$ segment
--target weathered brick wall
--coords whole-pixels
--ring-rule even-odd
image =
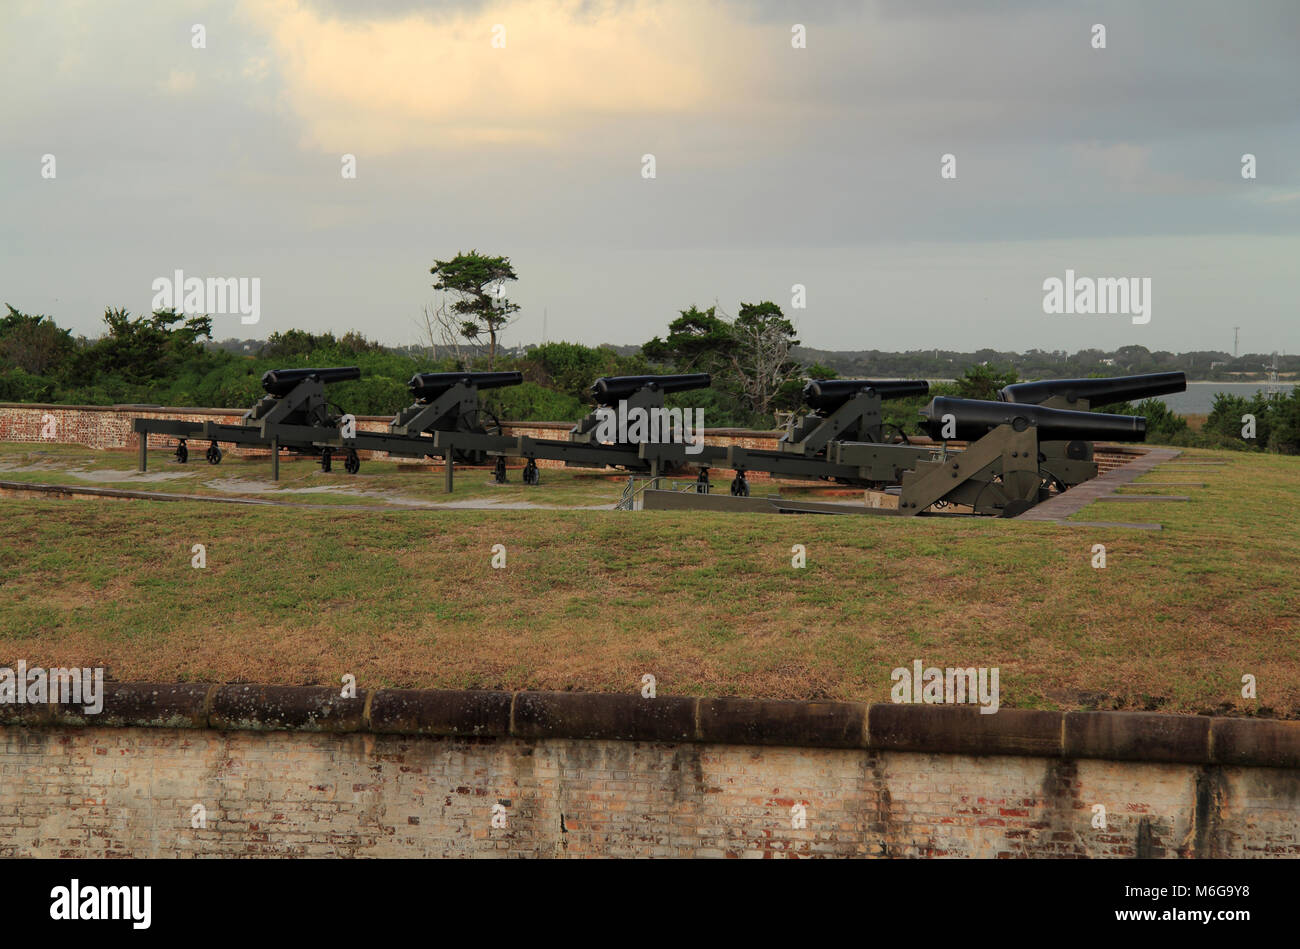
[[[238,424],[243,410],[196,408],[144,408],[128,406],[72,406],[0,403],[0,442],[23,442],[80,445],[97,450],[125,450],[139,447],[131,424],[137,418],[157,418],[199,422],[211,421],[223,425]],[[710,444],[745,446],[749,448],[775,449],[778,435],[774,433],[726,429],[705,429]],[[566,440],[572,424],[545,422],[502,422],[503,434],[514,436],[523,435],[541,439]],[[357,416],[357,428],[363,431],[386,432],[392,416]],[[235,455],[266,456],[270,449],[223,443],[222,452]],[[175,437],[149,434],[150,450],[171,451],[175,444]],[[540,467],[564,467],[561,461],[539,460]],[[363,458],[387,458],[386,452],[361,452]],[[428,460],[396,458],[399,463],[423,464]],[[50,419],[54,421],[53,438],[44,434]],[[206,446],[202,441],[196,441],[191,450]]]
[[[60,729],[0,728],[0,856],[693,856],[706,857],[919,856],[1267,856],[1300,854],[1296,816],[1300,803],[1300,772],[1277,769],[777,747],[568,739],[431,738],[352,734],[76,727]],[[1107,829],[1093,828],[1094,803],[1106,806]],[[191,828],[193,805],[206,807],[206,828]],[[804,806],[806,827],[791,826],[794,805]],[[505,827],[493,827],[493,804],[501,804]]]
[[[79,445],[98,450],[131,450],[138,446],[132,426],[135,418],[154,418],[233,425],[239,423],[243,410],[196,408],[149,408],[110,406],[17,405],[0,403],[0,441]],[[358,428],[369,431],[385,431],[390,418],[358,416]],[[149,434],[150,449],[164,450],[174,447],[175,437]],[[222,447],[223,453],[244,454],[269,454],[268,450],[228,444]],[[45,434],[51,418],[54,424],[52,437]]]
[[[1002,710],[990,716],[968,707],[567,693],[382,690],[344,697],[331,687],[109,683],[97,715],[57,704],[0,704],[0,855],[127,856],[268,855],[425,856],[460,855],[589,856],[1300,856],[1300,723],[1137,713]],[[205,827],[191,827],[195,805],[205,808]]]

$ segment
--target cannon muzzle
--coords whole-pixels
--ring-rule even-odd
[[[262,375],[261,385],[267,393],[276,396],[286,395],[299,383],[314,378],[325,384],[355,380],[361,377],[360,367],[335,367],[331,368],[302,368],[269,370]]]
[[[1138,400],[1165,394],[1186,391],[1186,376],[1181,370],[1119,377],[1049,380],[1012,384],[1000,390],[999,397],[1003,402],[1026,404],[1039,404],[1053,397],[1063,397],[1071,404],[1082,398],[1093,406]]]
[[[438,397],[456,384],[462,384],[480,389],[491,389],[518,385],[523,382],[522,373],[515,371],[503,371],[499,372],[458,372],[420,373],[413,376],[408,383],[408,388],[413,396],[419,401],[428,401]]]
[[[955,432],[951,430],[947,437],[968,440],[978,439],[997,426],[1009,423],[1017,432],[1036,426],[1039,440],[1105,440],[1127,442],[1145,441],[1146,419],[1142,417],[1048,408],[1039,405],[940,397],[935,397],[920,413],[924,419],[923,426],[931,437],[944,438],[944,415],[951,415],[955,421]]]
[[[803,388],[803,398],[806,404],[817,411],[829,412],[837,409],[847,401],[862,392],[873,391],[883,400],[895,399],[926,395],[929,391],[928,383],[923,380],[894,380],[886,381],[833,379],[811,381]]]
[[[617,377],[603,377],[596,380],[590,388],[597,405],[611,406],[622,400],[626,399],[639,390],[648,389],[666,394],[705,388],[711,384],[711,376],[707,373],[692,373],[694,374],[629,376]]]

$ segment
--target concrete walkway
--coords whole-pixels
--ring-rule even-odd
[[[270,499],[151,492],[73,485],[30,482],[0,481],[0,496],[31,497],[89,497],[105,499],[169,502],[191,502],[232,505],[245,505],[320,510],[382,512],[404,511],[493,510],[615,510],[615,504],[568,506],[547,505],[524,502],[501,502],[491,498],[473,499],[445,502],[427,502],[408,499],[400,503],[380,504],[357,504],[335,503],[318,504]]]
[[[1037,505],[1018,517],[1017,520],[1067,523],[1072,526],[1113,527],[1152,530],[1162,530],[1162,525],[1150,522],[1074,522],[1066,519],[1094,501],[1117,499],[1116,490],[1157,467],[1181,455],[1181,450],[1168,448],[1151,448],[1142,456],[1121,467],[1116,468]],[[1167,496],[1153,496],[1168,501]]]

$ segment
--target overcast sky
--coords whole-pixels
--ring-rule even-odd
[[[548,339],[643,343],[691,303],[735,313],[740,301],[776,300],[795,320],[805,345],[828,349],[1149,347],[1229,350],[1238,324],[1243,352],[1296,351],[1300,278],[1300,2],[810,2],[533,0],[415,3],[2,0],[0,25],[0,301],[96,336],[107,305],[147,312],[158,276],[260,277],[260,324],[217,315],[214,336],[261,337],[289,328],[362,332],[391,344],[414,342],[420,308],[433,299],[431,261],[471,248],[511,257],[521,279],[506,292],[523,307],[506,344]],[[1044,279],[1077,275],[1152,278],[1151,322],[1137,326],[1126,316],[1044,315]],[[955,155],[957,178],[940,178],[942,154]],[[791,285],[805,285],[807,308],[792,309]],[[1256,155],[1257,178],[1242,179],[1244,153]],[[342,155],[356,155],[356,179],[341,176]],[[42,178],[43,155],[55,155],[56,178]],[[642,155],[654,154],[656,178],[643,178]],[[793,25],[806,27],[806,48],[792,47]],[[1094,48],[1093,24],[1105,25],[1105,49]],[[202,24],[206,48],[194,48],[194,25]]]

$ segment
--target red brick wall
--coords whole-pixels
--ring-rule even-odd
[[[102,450],[126,450],[138,447],[132,425],[134,418],[162,418],[201,422],[212,421],[222,424],[236,424],[243,414],[242,410],[191,408],[158,408],[39,405],[0,403],[0,442],[19,442],[75,444]],[[776,450],[779,433],[728,429],[706,429],[707,441],[714,445],[732,445],[755,449]],[[502,422],[504,434],[565,440],[572,423],[538,422]],[[1096,458],[1100,474],[1126,463],[1143,449],[1123,446],[1108,446],[1097,448]],[[391,418],[386,416],[358,416],[358,428],[365,431],[386,432]],[[155,434],[149,436],[150,450],[170,450],[176,441],[172,438]],[[268,454],[267,449],[222,445],[223,452],[255,456]],[[43,431],[49,418],[55,421],[55,437],[44,437]],[[542,460],[538,464],[542,467],[563,467],[563,462]],[[428,460],[398,458],[399,463],[425,464]],[[750,472],[748,478],[761,480],[769,476],[761,472]],[[364,457],[383,458],[387,453],[363,453]],[[950,442],[953,448],[964,448],[964,443]]]
[[[135,418],[160,418],[199,422],[212,421],[221,424],[237,424],[244,410],[193,408],[144,408],[125,406],[71,406],[0,403],[0,442],[25,442],[81,445],[98,450],[125,450],[138,448],[132,425]],[[776,447],[777,433],[728,429],[706,430],[710,443],[772,449]],[[565,440],[572,424],[547,422],[502,422],[503,432],[508,435],[525,435],[537,438]],[[391,416],[357,416],[359,430],[379,432],[387,431]],[[175,438],[151,433],[149,440],[150,450],[168,450],[174,446]],[[222,445],[222,451],[239,455],[266,455],[267,449]],[[55,437],[44,437],[43,432],[51,417],[55,425]],[[563,467],[563,462],[539,461],[541,467]],[[385,457],[386,452],[362,453],[367,457]],[[415,459],[396,459],[400,462],[425,463]]]
[[[377,857],[508,856],[773,857],[1300,856],[1296,771],[1284,769],[807,748],[566,739],[470,739],[150,728],[0,728],[0,857],[372,856]],[[205,807],[206,827],[191,827],[194,805]],[[1097,804],[1105,808],[1105,828],[1094,826]],[[803,808],[804,826],[795,826],[795,805]]]

